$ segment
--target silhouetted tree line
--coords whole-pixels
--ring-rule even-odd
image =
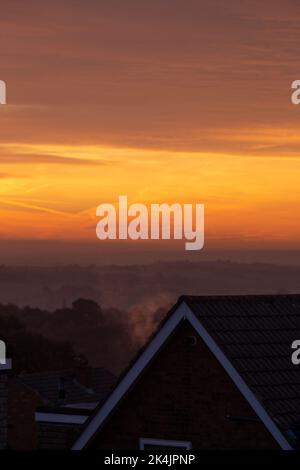
[[[113,371],[118,371],[125,366],[136,349],[138,345],[132,333],[132,325],[126,312],[111,308],[103,310],[95,301],[80,298],[73,302],[71,307],[60,308],[53,312],[27,306],[22,308],[15,305],[0,305],[0,338],[6,342],[9,352],[13,357],[15,371],[25,371],[29,372],[71,367],[75,353],[85,355],[92,365],[102,365]]]
[[[57,369],[62,369],[71,367],[75,353],[72,344],[66,341],[57,341],[47,338],[43,335],[38,333],[34,333],[29,330],[17,316],[18,307],[12,306],[7,306],[0,305],[0,339],[6,342],[7,350],[7,357],[11,357],[13,361],[13,369],[14,373],[25,372],[34,372]]]

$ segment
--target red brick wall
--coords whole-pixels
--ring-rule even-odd
[[[196,345],[186,345],[185,338],[190,335],[198,335],[186,321],[174,334],[137,383],[119,405],[89,445],[90,449],[100,448],[109,449],[138,449],[140,437],[191,441],[194,449],[268,449],[277,448],[277,444],[261,422],[233,422],[226,419],[226,415],[256,418],[256,415],[228,376],[199,337]]]
[[[0,374],[0,450],[2,449],[6,449],[7,447],[7,379],[8,381],[7,375],[7,371],[1,371]]]
[[[38,448],[48,450],[63,450],[70,449],[72,443],[78,434],[80,430],[81,425],[71,425],[51,423],[38,423]]]
[[[37,393],[17,380],[13,379],[9,381],[8,388],[8,446],[10,449],[25,450],[37,449],[37,426],[35,420],[35,409],[44,403]]]

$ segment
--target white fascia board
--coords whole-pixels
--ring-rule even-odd
[[[293,449],[285,437],[254,394],[226,356],[192,311],[187,305],[188,310],[187,314],[187,318],[207,346],[226,371],[239,390],[245,398],[266,427],[283,450],[293,450]]]
[[[57,413],[43,412],[35,412],[35,421],[41,423],[48,423],[69,424],[84,424],[88,417],[89,416],[81,415],[74,415]]]
[[[82,450],[97,431],[114,408],[138,377],[143,370],[161,348],[167,339],[177,326],[182,319],[186,318],[190,323],[216,358],[226,371],[242,394],[277,442],[283,450],[292,450],[291,446],[272,419],[229,360],[186,303],[182,302],[148,345],[145,350],[130,369],[122,380],[108,398],[104,404],[98,411],[73,445],[72,450]]]
[[[111,394],[103,405],[94,416],[73,445],[72,450],[82,450],[99,428],[117,404],[126,393],[145,368],[160,349],[170,335],[175,329],[181,320],[184,318],[186,309],[184,304],[180,304],[177,309],[170,317],[158,332],[124,377]]]
[[[144,438],[140,438],[139,443],[140,450],[145,450],[145,446],[149,445],[150,446],[170,447],[175,448],[181,448],[187,450],[191,450],[192,448],[192,443],[189,441],[170,440],[162,439]]]

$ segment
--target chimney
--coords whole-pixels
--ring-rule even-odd
[[[74,367],[73,374],[74,372],[74,377],[78,383],[87,388],[92,388],[92,368],[89,364],[87,359],[83,356],[75,356],[74,359]]]
[[[61,407],[62,406],[66,404],[66,396],[65,383],[65,379],[64,377],[60,377],[59,379],[58,390],[58,403]]]

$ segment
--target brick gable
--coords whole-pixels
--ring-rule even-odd
[[[278,445],[242,395],[191,325],[186,320],[176,330],[136,383],[113,411],[104,424],[87,446],[88,449],[136,449],[139,445],[139,438],[150,438],[192,441],[193,449],[277,449]],[[194,345],[187,339],[194,335],[198,340]]]

